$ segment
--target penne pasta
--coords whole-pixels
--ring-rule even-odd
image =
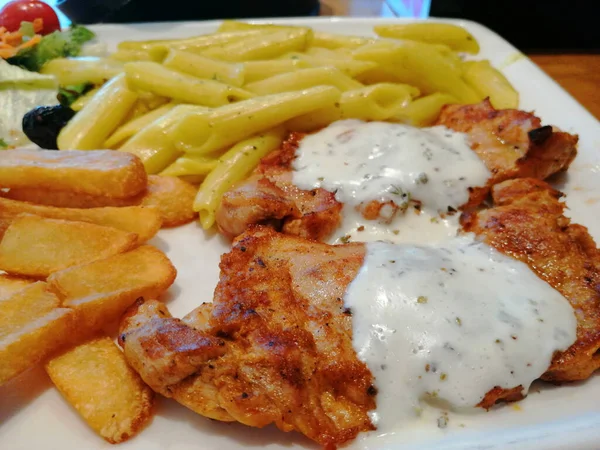
[[[199,78],[213,80],[233,86],[241,87],[244,83],[244,65],[237,63],[228,63],[192,53],[175,49],[171,49],[163,63],[164,66]]]
[[[98,88],[94,88],[87,92],[83,95],[79,97],[72,103],[70,107],[75,111],[77,112],[81,110],[96,94],[100,89],[99,86]]]
[[[240,88],[211,80],[204,80],[168,68],[153,62],[134,62],[125,64],[125,72],[129,83],[136,89],[147,91],[163,96],[189,103],[212,107],[224,105],[236,100],[241,100],[251,98],[253,94]]]
[[[82,57],[80,58],[59,58],[53,59],[46,63],[40,71],[42,74],[53,75],[61,86],[75,85],[85,83],[89,83],[99,85],[114,77],[123,71],[123,63],[114,59],[89,57]]]
[[[368,121],[381,120],[386,120],[399,114],[419,93],[418,89],[407,85],[382,83],[343,93],[338,103],[334,105],[294,118],[285,124],[290,130],[307,132],[316,130],[324,127],[335,121],[345,119],[359,119]]]
[[[118,50],[107,57],[113,60],[124,62],[143,61],[153,61],[160,62],[153,57],[148,50],[139,50]]]
[[[298,59],[283,59],[279,60],[268,60],[250,61],[243,63],[244,69],[245,82],[250,83],[268,78],[273,76],[298,70],[312,67],[312,65],[306,61]]]
[[[317,47],[323,47],[329,49],[347,48],[354,49],[367,44],[375,42],[375,39],[364,38],[364,37],[340,35],[323,32],[315,32],[311,45]]]
[[[213,170],[214,170],[218,163],[218,159],[214,158],[199,156],[181,156],[161,172],[160,175],[167,176],[174,176],[178,177],[187,176],[198,176],[200,175],[205,176]]]
[[[235,42],[223,46],[210,48],[202,52],[206,56],[227,61],[234,61],[261,60],[275,58],[292,51],[302,51],[307,47],[312,38],[312,30],[304,28],[296,28],[298,29],[284,30],[264,33],[260,35]]]
[[[116,130],[104,143],[104,148],[110,149],[117,147],[147,126],[167,113],[175,107],[176,103],[169,103],[158,108],[148,112],[147,113],[127,122]]]
[[[130,90],[127,85],[124,73],[117,76],[103,86],[90,100],[67,124],[61,131],[57,139],[58,148],[62,150],[70,149],[85,150],[100,149],[109,135],[120,125],[128,114],[138,98],[137,94]]]
[[[456,51],[477,54],[480,49],[477,41],[465,28],[455,25],[443,23],[412,23],[408,24],[380,25],[374,26],[374,30],[379,36],[387,38],[406,39],[435,44],[444,44]]]
[[[343,48],[331,49],[322,47],[318,47],[314,45],[306,49],[305,54],[307,55],[319,57],[329,59],[342,59],[346,60],[348,59],[352,59],[352,48]]]
[[[342,91],[362,88],[362,84],[346,75],[337,69],[332,67],[319,67],[315,68],[302,69],[278,75],[246,85],[246,89],[259,95],[263,95],[274,94],[289,91],[295,91],[309,88],[315,86],[324,85],[333,86]]]
[[[239,31],[256,30],[275,31],[284,30],[297,29],[302,27],[298,27],[286,25],[262,24],[254,24],[232,20],[224,20],[218,28],[218,33]]]
[[[182,152],[199,155],[206,155],[234,144],[248,137],[279,125],[295,117],[335,104],[340,98],[341,93],[338,89],[328,86],[318,86],[306,90],[289,92],[260,97],[224,106],[205,113],[193,113],[181,119],[172,131],[172,137],[177,148]]]
[[[443,106],[447,104],[453,104],[458,103],[457,99],[448,94],[442,93],[435,93],[430,95],[422,97],[408,104],[397,114],[393,118],[398,121],[414,126],[423,127],[433,125],[438,118]]]
[[[205,178],[194,201],[194,210],[199,212],[200,222],[204,229],[212,227],[215,221],[215,214],[223,195],[233,184],[246,178],[258,164],[263,157],[282,144],[285,132],[283,128],[276,128],[263,134],[255,136],[240,142],[235,145],[219,158],[217,165]]]
[[[417,42],[406,41],[399,43],[380,43],[367,45],[355,50],[353,55],[356,59],[376,62],[387,71],[397,77],[399,81],[416,86],[424,93],[444,92],[452,95],[464,103],[474,103],[481,100],[481,96],[463,80],[462,76],[453,63],[444,57],[434,46]]]
[[[493,107],[497,109],[517,108],[519,101],[519,94],[512,86],[503,74],[492,66],[489,61],[471,61],[464,63],[464,79],[479,92],[482,97],[489,97]]]
[[[119,150],[135,154],[140,158],[148,174],[155,174],[160,172],[175,161],[181,154],[182,152],[175,147],[170,134],[172,127],[188,114],[208,111],[208,108],[194,105],[177,105],[164,115],[147,125],[120,147]]]
[[[362,73],[377,67],[376,63],[369,61],[354,60],[350,58],[331,58],[309,55],[302,53],[295,52],[284,55],[282,58],[288,58],[294,60],[298,60],[305,61],[312,66],[321,68],[326,67],[332,67],[337,69],[346,75],[353,78]]]
[[[225,44],[237,41],[251,36],[255,36],[264,33],[264,31],[251,29],[245,31],[222,33],[216,33],[176,39],[162,40],[134,41],[124,41],[119,43],[117,47],[119,51],[146,51],[151,52],[153,49],[162,48],[166,53],[170,47],[182,50],[201,49],[221,44]]]

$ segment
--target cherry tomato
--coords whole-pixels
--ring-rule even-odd
[[[0,26],[4,27],[9,31],[17,31],[23,21],[32,22],[40,17],[43,21],[43,28],[40,34],[45,35],[51,33],[56,30],[60,30],[60,24],[57,15],[51,6],[39,0],[15,0],[6,4],[0,11]]]

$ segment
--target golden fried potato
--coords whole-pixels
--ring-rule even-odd
[[[69,191],[52,191],[36,188],[21,188],[13,189],[0,195],[6,198],[49,206],[68,208],[87,208],[137,206],[155,206],[161,217],[163,227],[171,227],[190,222],[196,217],[197,213],[193,211],[192,204],[198,190],[194,186],[176,177],[154,175],[149,175],[147,189],[142,193],[132,198],[116,198],[104,196],[97,196]]]
[[[44,282],[34,282],[22,288],[17,292],[0,300],[0,340],[14,332],[24,327],[30,322],[43,316],[60,306],[60,301],[58,297],[48,289],[48,285]]]
[[[0,152],[0,188],[16,188],[33,187],[51,190],[58,190],[78,192],[94,195],[122,198],[134,196],[143,191],[147,184],[147,176],[144,168],[138,157],[128,153],[105,150],[99,151],[80,151],[76,150],[54,151],[22,149],[8,152]]]
[[[132,202],[131,198],[118,198],[93,195],[71,191],[50,191],[45,189],[35,188],[14,188],[6,192],[0,193],[2,197],[15,200],[28,202],[40,205],[52,206],[62,208],[83,208],[116,207],[131,206]],[[133,197],[135,199],[139,198],[140,195]]]
[[[56,308],[44,316],[30,322],[24,327],[5,337],[0,340],[0,381],[0,385],[30,368],[71,342],[74,331],[74,323],[75,313],[69,308]]]
[[[109,227],[84,222],[50,219],[33,215],[23,215],[15,218],[5,232],[0,244],[0,269],[10,274],[43,278],[57,271],[101,259],[127,251],[136,246],[138,239],[136,234]]]
[[[168,258],[159,250],[150,246],[142,246],[132,251],[54,273],[48,279],[49,284],[63,300],[63,306],[75,309],[78,315],[78,328],[89,331],[98,330],[105,324],[117,320],[130,305],[139,297],[156,298],[174,282],[177,271]]]
[[[120,208],[110,207],[83,209],[71,208],[59,208],[48,206],[36,205],[26,202],[12,200],[0,197],[0,230],[5,229],[16,216],[23,214],[31,214],[54,219],[71,220],[92,223],[99,225],[108,226],[137,234],[140,242],[144,242],[154,236],[160,228],[162,222],[157,209],[138,206],[124,207]]]
[[[171,177],[155,175],[148,176],[148,184],[147,191],[140,200],[139,204],[143,206],[151,206],[156,207],[160,214],[163,222],[163,227],[172,227],[184,224],[192,221],[198,215],[193,209],[193,203],[197,192],[197,188],[190,184],[176,177]]]
[[[46,363],[46,371],[61,394],[95,432],[111,444],[123,442],[140,432],[153,416],[154,393],[141,379],[139,375],[128,366],[122,352],[107,336],[81,344]]]
[[[16,276],[12,276],[7,274],[0,274],[0,299],[10,296],[30,285],[36,282],[30,279],[25,278]]]

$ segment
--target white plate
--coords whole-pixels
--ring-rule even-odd
[[[421,428],[404,430],[392,440],[355,442],[352,447],[358,448],[481,449],[598,449],[600,433],[600,377],[593,377],[586,382],[557,387],[541,384],[533,387],[529,396],[516,407],[504,405],[490,412],[462,418],[460,422],[451,421],[447,429],[424,432]],[[481,44],[481,58],[488,58],[503,71],[521,94],[521,108],[535,111],[544,121],[580,135],[580,152],[568,174],[556,182],[566,193],[572,219],[589,227],[591,234],[600,242],[600,123],[527,58],[516,58],[518,51],[495,33],[476,23],[456,20],[474,34]],[[13,383],[0,389],[0,449],[82,450],[112,448],[93,433],[52,387],[44,373],[38,369],[24,375]],[[316,447],[297,433],[283,433],[271,427],[263,430],[253,429],[236,424],[223,424],[204,419],[172,401],[163,399],[159,403],[156,417],[148,429],[132,440],[118,447],[123,450],[207,449],[232,450],[242,448],[263,448],[280,449]],[[204,301],[209,301],[218,278],[218,257],[229,248],[220,236],[204,233],[195,223],[178,229],[161,231],[153,243],[166,252],[179,270],[177,281],[170,291],[169,308],[175,316],[182,316]],[[94,27],[100,38],[112,47],[121,40],[183,37],[209,32],[216,28],[218,22],[130,25],[106,25]],[[291,23],[344,34],[371,35],[374,23],[390,23],[390,19],[314,19],[276,20],[280,23]]]

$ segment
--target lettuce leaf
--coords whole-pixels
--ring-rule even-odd
[[[7,59],[10,64],[16,65],[28,70],[38,72],[45,63],[56,58],[77,56],[81,50],[83,44],[93,39],[95,35],[92,31],[82,26],[74,25],[69,29],[64,31],[56,31],[42,38],[39,44],[33,47],[22,50],[14,57]]]

